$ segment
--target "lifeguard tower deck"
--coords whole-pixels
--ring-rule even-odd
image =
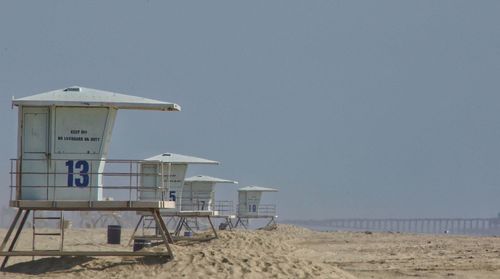
[[[213,233],[217,238],[217,233],[210,218],[213,214],[212,211],[192,209],[193,210],[182,210],[185,199],[183,197],[184,180],[188,166],[192,164],[208,164],[217,165],[219,162],[197,157],[190,156],[172,153],[164,153],[146,159],[142,162],[140,167],[143,173],[149,174],[149,176],[143,176],[138,198],[142,201],[155,201],[167,199],[176,203],[176,208],[160,210],[160,216],[169,218],[169,221],[177,219],[173,235],[178,236],[184,227],[190,229],[187,220],[190,218],[207,218],[212,228]],[[129,246],[135,238],[154,240],[162,240],[157,234],[149,235],[145,235],[145,229],[153,229],[148,224],[149,213],[140,212],[141,217],[134,230],[129,242]],[[143,231],[141,236],[136,235],[138,229],[141,224],[143,225]]]
[[[209,176],[199,175],[191,177],[185,179],[183,194],[182,210],[189,210],[207,211],[212,212],[212,218],[216,218],[223,219],[230,230],[233,226],[232,221],[236,216],[233,212],[233,205],[232,201],[221,201],[223,200],[215,201],[215,186],[218,184],[238,184],[238,181],[223,179]]]
[[[138,170],[143,160],[111,160],[107,159],[113,126],[118,109],[152,110],[165,111],[181,111],[177,104],[98,90],[74,86],[67,88],[13,100],[12,105],[18,107],[18,143],[17,158],[11,160],[11,181],[10,206],[19,208],[0,246],[0,256],[5,256],[0,269],[5,267],[10,256],[168,256],[172,258],[173,254],[169,244],[172,240],[165,224],[160,216],[160,210],[175,208],[175,202],[161,199],[155,200],[137,200],[139,182],[144,174]],[[147,251],[64,251],[64,228],[63,224],[65,211],[127,211],[146,212],[153,216],[165,245],[166,251],[151,252]],[[18,251],[15,247],[28,217],[33,211],[33,221],[42,219],[58,221],[60,232],[37,233],[33,222],[33,244],[32,250]],[[61,237],[58,249],[48,250],[38,250],[34,247],[37,239],[48,235]],[[36,217],[35,211],[53,211],[60,212],[60,217]],[[112,193],[116,200],[107,200],[103,198],[104,193]]]
[[[257,186],[249,186],[238,189],[238,203],[237,220],[234,228],[241,224],[245,228],[247,228],[247,225],[250,219],[269,219],[268,223],[263,228],[269,228],[276,225],[276,220],[278,216],[276,214],[276,204],[262,204],[261,201],[263,193],[268,192],[278,192],[278,190],[276,189]]]

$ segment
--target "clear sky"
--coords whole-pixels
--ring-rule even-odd
[[[9,159],[15,157],[17,110],[11,110],[11,99],[75,85],[176,102],[184,108],[180,113],[119,111],[110,151],[110,158],[145,158],[163,152],[181,153],[221,161],[221,166],[193,168],[190,174],[203,174],[239,180],[241,186],[252,184],[279,188],[279,209],[281,218],[374,217],[486,217],[495,216],[500,209],[500,1],[293,1],[1,1],[0,6],[0,124],[2,128],[0,169],[2,184],[0,205],[7,204]],[[220,191],[232,186],[221,186]]]

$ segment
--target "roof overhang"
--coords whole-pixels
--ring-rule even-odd
[[[153,161],[165,163],[180,164],[219,164],[219,162],[202,158],[191,156],[179,154],[171,153],[164,153],[157,155],[143,160],[148,161]]]
[[[140,97],[105,91],[77,86],[73,86],[64,89],[60,89],[12,100],[12,105],[17,106],[54,106],[77,107],[112,107],[118,109],[155,110],[162,111],[180,111],[181,107],[177,104]]]
[[[238,192],[253,192],[251,191],[260,192],[278,192],[278,189],[262,187],[258,186],[248,186],[246,187],[245,187],[238,189]]]
[[[209,176],[199,175],[197,176],[193,176],[185,179],[184,181],[187,182],[197,182],[216,183],[221,183],[234,184],[238,184],[238,181],[223,179]]]

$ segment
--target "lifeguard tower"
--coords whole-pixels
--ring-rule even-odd
[[[208,164],[217,165],[219,162],[197,157],[190,156],[172,153],[164,153],[146,159],[140,164],[141,172],[145,174],[142,178],[141,184],[139,188],[139,200],[144,201],[156,201],[165,199],[175,202],[176,206],[175,208],[160,210],[160,216],[169,218],[169,222],[173,220],[179,219],[175,227],[174,235],[178,236],[183,227],[188,226],[187,222],[187,218],[198,217],[208,218],[215,234],[216,232],[210,219],[211,211],[192,210],[186,211],[182,210],[182,205],[184,201],[183,194],[184,180],[188,166],[192,164]],[[159,239],[159,235],[144,235],[145,229],[150,229],[151,222],[149,213],[142,212],[139,221],[136,226],[129,242],[129,246],[134,238],[153,240]],[[143,225],[143,236],[136,236],[136,232],[141,224]]]
[[[277,189],[261,187],[257,186],[249,186],[242,188],[238,189],[238,203],[237,220],[234,228],[241,224],[244,228],[248,228],[248,224],[250,219],[269,219],[268,223],[263,228],[270,228],[276,225],[276,220],[278,216],[276,214],[276,204],[262,204],[261,201],[263,193],[270,192],[278,192]]]
[[[238,181],[223,179],[209,176],[200,175],[191,177],[185,179],[183,194],[182,211],[207,211],[212,212],[212,218],[221,218],[225,220],[225,224],[231,228],[233,223],[230,221],[236,217],[233,213],[233,206],[232,201],[215,201],[215,188],[216,184],[238,184]],[[197,218],[195,218],[195,224],[197,224]]]
[[[18,143],[17,158],[11,160],[11,180],[10,207],[19,208],[0,246],[0,255],[5,257],[0,269],[5,267],[10,256],[143,256],[152,255],[173,257],[169,244],[172,240],[165,224],[160,216],[160,209],[175,208],[175,202],[166,199],[148,200],[138,200],[136,194],[141,177],[141,173],[137,171],[143,160],[108,160],[107,156],[116,114],[119,109],[170,111],[181,111],[177,104],[76,86],[12,100],[12,105],[18,107]],[[167,251],[150,252],[144,251],[64,251],[64,228],[63,224],[65,211],[127,211],[148,212],[155,220]],[[48,233],[37,232],[33,223],[33,248],[29,251],[14,251],[16,244],[30,212],[33,212],[33,222],[38,220],[59,222],[59,231]],[[38,250],[35,245],[37,239],[48,235],[61,237],[59,247],[53,250]],[[48,211],[61,213],[58,217],[37,217],[35,211]],[[102,199],[105,192],[121,198],[113,200]],[[115,171],[104,171],[111,166]]]

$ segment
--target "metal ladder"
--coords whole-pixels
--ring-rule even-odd
[[[33,209],[32,218],[32,251],[63,251],[64,235],[64,218],[62,210],[59,212],[59,216],[52,216],[48,217],[44,216],[37,216],[37,211]],[[44,249],[36,249],[36,236],[42,237],[40,236],[60,236],[60,240],[59,249],[54,249],[50,250]],[[55,221],[59,220],[59,230],[56,232],[52,231],[52,232],[36,232],[37,227],[36,222],[38,220]],[[34,259],[34,255],[32,258]]]
[[[145,233],[146,230],[154,230],[155,234],[155,236],[158,236],[159,234],[158,229],[156,225],[156,222],[153,216],[144,216],[144,217],[142,221],[142,227],[143,235],[147,235]]]

